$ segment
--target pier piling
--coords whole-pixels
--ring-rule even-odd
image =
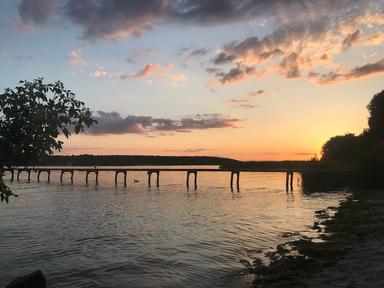
[[[61,184],[63,181],[63,175],[66,173],[70,173],[71,175],[71,183],[73,183],[74,170],[72,169],[63,169],[62,171],[61,169],[60,180]]]
[[[50,182],[50,177],[51,171],[49,170],[37,170],[38,172],[37,177],[37,181],[40,182],[40,177],[41,173],[46,172],[47,174],[47,182]]]
[[[14,180],[14,169],[10,168],[6,168],[8,169],[3,169],[3,172],[6,172],[7,171],[11,173],[11,177],[10,181],[13,182]]]
[[[189,190],[189,184],[190,174],[194,174],[194,189],[197,189],[197,171],[195,170],[188,170],[187,173],[186,185]]]
[[[95,173],[95,177],[96,185],[98,185],[98,177],[99,171],[95,169],[91,170],[87,170],[86,173],[86,184],[88,184],[88,180],[90,172],[91,173]]]
[[[127,171],[120,170],[116,170],[115,173],[115,186],[117,186],[118,174],[122,173],[124,176],[124,186],[127,186]]]
[[[31,177],[31,169],[18,169],[17,172],[18,170],[17,175],[17,181],[21,180],[20,179],[20,174],[23,172],[27,172],[28,174],[28,182],[30,181]]]
[[[240,183],[239,185],[240,179],[239,180],[240,175],[240,171],[231,171],[231,177],[230,182],[231,190],[233,190],[233,179],[235,174],[237,177],[236,182],[236,186],[238,187],[236,187],[239,191],[240,187]]]
[[[152,173],[155,173],[157,175],[157,179],[156,184],[158,188],[159,186],[159,177],[160,171],[158,170],[149,170],[147,171],[148,177],[148,184],[149,188],[151,185],[151,179]]]
[[[292,193],[293,189],[293,176],[294,172],[290,171],[287,171],[286,174],[286,192],[291,191]]]

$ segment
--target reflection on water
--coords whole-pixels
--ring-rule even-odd
[[[285,193],[285,173],[241,173],[240,190],[230,190],[230,173],[198,173],[198,187],[186,189],[186,172],[161,172],[160,187],[148,187],[146,172],[128,172],[128,186],[114,185],[114,173],[101,172],[99,176],[99,186],[95,186],[91,177],[89,185],[85,185],[85,176],[79,172],[74,175],[74,185],[66,180],[60,185],[60,172],[54,172],[51,176],[51,183],[38,182],[22,180],[9,185],[21,197],[12,199],[10,205],[2,205],[0,212],[0,268],[0,286],[4,286],[13,278],[41,268],[49,280],[49,284],[55,287],[229,287],[239,287],[240,274],[246,270],[244,264],[251,255],[269,249],[286,240],[280,236],[285,232],[294,233],[307,230],[312,225],[315,210],[337,205],[344,194],[315,194],[304,195],[296,180],[293,193]]]

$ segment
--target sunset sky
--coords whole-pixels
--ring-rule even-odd
[[[99,124],[88,131],[86,135],[75,136],[65,142],[63,154],[110,154],[207,155],[231,157],[243,160],[267,160],[308,159],[320,153],[322,144],[331,136],[347,133],[360,133],[368,125],[366,106],[373,95],[384,89],[384,0],[189,0],[0,0],[0,89],[16,86],[19,80],[31,80],[41,76],[48,82],[60,80],[94,111]]]

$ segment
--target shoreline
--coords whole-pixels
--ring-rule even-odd
[[[337,207],[330,207],[321,211],[316,211],[317,220],[312,228],[320,233],[318,238],[302,237],[298,240],[289,241],[282,245],[278,245],[276,251],[272,252],[267,255],[271,262],[268,266],[259,261],[250,270],[255,276],[253,287],[347,287],[384,287],[384,191],[373,190],[369,191],[353,190],[351,195]],[[334,216],[330,215],[332,211],[336,212]]]

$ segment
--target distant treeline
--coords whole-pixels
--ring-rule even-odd
[[[51,156],[40,161],[35,165],[54,166],[123,166],[146,165],[217,165],[222,168],[247,169],[281,169],[285,170],[318,169],[341,168],[350,168],[346,166],[341,167],[319,161],[250,161],[244,162],[229,158],[202,156],[161,156],[127,155],[91,155],[86,154],[82,155],[62,156]]]
[[[83,155],[61,156],[57,156],[48,157],[36,163],[36,165],[53,166],[124,166],[147,165],[235,165],[239,162],[233,159],[216,157],[196,156],[154,156],[132,155]]]
[[[222,165],[221,168],[256,169],[271,169],[292,170],[318,169],[350,169],[352,165],[330,162],[325,162],[313,160],[314,161],[252,161],[228,163]]]

